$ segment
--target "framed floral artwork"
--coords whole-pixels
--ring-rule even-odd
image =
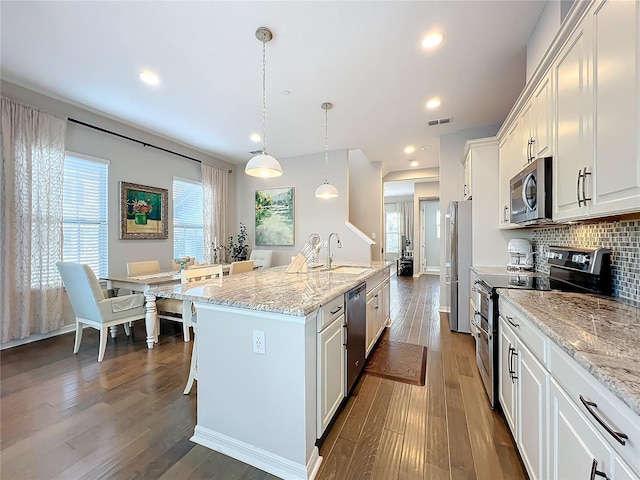
[[[164,189],[121,181],[121,212],[120,239],[168,239],[168,190]]]
[[[257,190],[255,193],[255,244],[261,246],[291,246],[295,245],[294,233],[294,187],[283,188],[264,190]]]

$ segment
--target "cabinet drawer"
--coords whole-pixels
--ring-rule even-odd
[[[384,272],[382,271],[377,273],[366,279],[366,289],[367,293],[368,293],[377,287],[383,280],[384,276]]]
[[[640,472],[640,416],[635,413],[574,360],[557,346],[553,344],[550,350],[550,370],[552,375],[563,388],[582,413],[602,435],[608,442],[628,463],[635,472]],[[612,431],[625,434],[628,438],[622,440],[626,443],[623,445],[596,420],[596,414]],[[596,405],[588,405],[593,412],[589,412],[581,397],[584,401]]]
[[[514,307],[502,300],[499,301],[499,312],[504,321],[512,326],[514,331],[522,342],[530,349],[533,354],[541,363],[546,365],[548,356],[546,352],[547,346],[546,336],[535,327],[530,320],[529,320]]]
[[[344,298],[342,295],[335,298],[320,308],[317,320],[317,332],[320,332],[338,318],[342,314],[344,313]]]

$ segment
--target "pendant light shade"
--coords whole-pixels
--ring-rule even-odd
[[[317,188],[314,195],[318,198],[327,199],[338,197],[339,195],[337,188],[328,182],[328,110],[332,108],[333,104],[326,102],[321,105],[321,109],[325,110],[325,182]]]
[[[261,153],[251,158],[245,168],[245,173],[251,176],[262,177],[274,177],[281,176],[283,172],[280,164],[277,159],[267,153],[266,144],[266,43],[273,39],[272,31],[265,27],[259,27],[255,34],[257,39],[262,42],[263,50],[262,78],[263,128],[263,147]]]

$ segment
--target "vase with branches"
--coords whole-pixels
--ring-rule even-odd
[[[246,260],[248,252],[249,246],[247,242],[247,228],[241,221],[240,226],[240,231],[237,237],[237,241],[234,241],[233,235],[229,237],[229,243],[226,249],[228,255],[232,257],[234,261],[239,261]]]

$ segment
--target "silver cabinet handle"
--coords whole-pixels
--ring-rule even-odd
[[[510,316],[505,315],[506,318],[509,324],[510,324],[514,327],[519,327],[520,325],[513,320],[513,317],[508,317]]]
[[[620,432],[616,432],[601,419],[593,409],[593,408],[597,408],[597,404],[593,402],[586,400],[581,394],[579,397],[581,401],[587,410],[604,429],[617,441],[622,445],[626,445],[625,441],[629,437],[625,434]]]
[[[509,222],[509,219],[507,213],[509,209],[509,207],[508,205],[504,205],[503,208],[503,221],[505,222]]]
[[[585,185],[586,181],[586,176],[591,174],[592,173],[587,171],[587,167],[585,166],[583,170],[582,179],[582,196],[585,207],[587,201],[591,201],[592,199],[586,197],[586,189]]]
[[[608,476],[603,472],[597,470],[597,467],[598,463],[596,459],[593,459],[592,464],[592,466],[590,476],[590,480],[595,480],[595,477],[598,476],[602,477],[606,480],[610,480]]]
[[[333,315],[340,311],[342,308],[342,306],[338,306],[335,310],[331,311],[330,314]]]
[[[582,206],[582,201],[583,201],[580,197],[580,182],[582,178],[582,172],[580,169],[578,172],[576,188],[576,192],[578,204],[578,208]]]

